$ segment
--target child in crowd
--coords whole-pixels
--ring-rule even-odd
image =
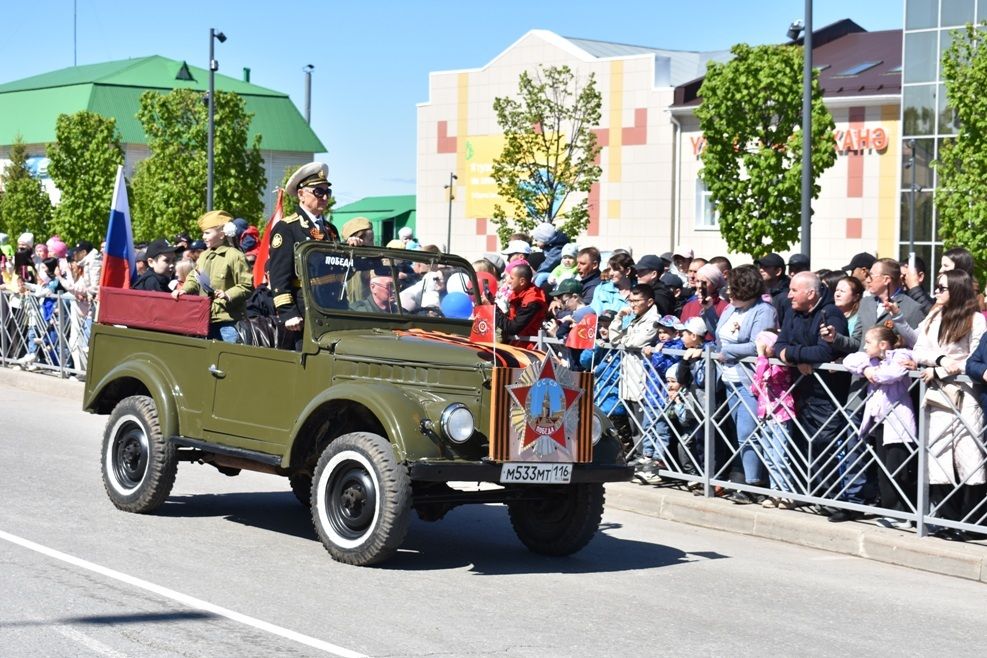
[[[843,362],[849,371],[868,380],[869,384],[860,431],[861,440],[883,427],[880,438],[872,443],[884,468],[879,468],[879,483],[882,507],[907,513],[911,508],[901,494],[914,491],[914,455],[916,438],[916,423],[909,390],[908,366],[915,362],[911,350],[895,349],[899,341],[893,330],[882,324],[871,327],[864,335],[864,351],[848,355]],[[884,518],[878,522],[887,527],[908,527],[908,522],[897,519]]]
[[[702,471],[705,456],[704,439],[700,431],[702,411],[706,406],[706,393],[705,389],[706,363],[702,357],[706,344],[707,327],[701,317],[692,317],[682,325],[681,338],[685,351],[681,361],[666,373],[666,379],[674,369],[674,377],[677,382],[678,388],[673,406],[676,423],[673,428],[687,432],[678,436],[680,446],[678,451],[683,473],[698,474]],[[688,487],[697,495],[701,493],[701,485],[694,483]]]
[[[188,276],[183,286],[174,290],[172,294],[176,299],[183,294],[202,294],[211,298],[210,319],[208,338],[234,343],[239,342],[235,323],[244,316],[245,304],[253,288],[252,275],[247,267],[243,253],[227,244],[223,228],[225,223],[232,220],[232,216],[225,211],[215,210],[204,214],[196,221],[203,233],[203,241],[206,248],[199,257],[196,264],[197,276]]]
[[[590,350],[583,350],[578,357],[583,371],[594,371],[594,403],[611,420],[618,432],[625,454],[629,454],[633,449],[633,431],[626,410],[619,396],[619,383],[622,352],[611,348],[609,341],[609,327],[615,316],[611,311],[598,317],[596,349]]]
[[[791,431],[791,421],[794,417],[794,398],[791,392],[792,382],[790,369],[785,366],[770,363],[770,359],[774,357],[774,348],[778,335],[776,331],[761,331],[755,338],[757,357],[751,388],[757,403],[757,414],[763,425],[758,439],[772,489],[780,491],[793,491],[793,479],[787,456],[788,439]],[[787,499],[769,497],[762,501],[762,507],[792,509],[796,506]]]
[[[647,484],[656,484],[661,481],[656,471],[667,467],[666,458],[669,453],[672,434],[669,421],[669,407],[666,389],[667,373],[683,358],[678,354],[668,354],[665,350],[681,350],[685,347],[678,333],[685,328],[675,316],[667,315],[660,318],[657,322],[658,343],[654,347],[646,346],[642,348],[642,355],[649,360],[654,375],[647,378],[647,390],[646,407],[655,410],[656,417],[644,434],[643,456],[635,476],[637,480]]]
[[[681,472],[685,474],[698,476],[702,467],[703,455],[703,438],[701,434],[702,425],[699,420],[702,415],[690,390],[683,390],[678,379],[677,366],[666,372],[668,398],[666,406],[670,429],[670,433],[675,435],[677,439],[676,450]],[[695,492],[701,492],[702,487],[701,483],[694,481],[689,483],[688,489]]]
[[[560,264],[553,269],[549,275],[548,282],[553,286],[557,286],[561,281],[576,277],[577,271],[576,261],[578,252],[578,247],[575,242],[571,242],[562,247]]]
[[[163,238],[151,242],[144,251],[147,268],[134,282],[131,287],[138,290],[161,292],[171,292],[171,286],[177,253],[180,248],[170,245]]]
[[[180,260],[174,264],[174,268],[175,277],[170,283],[171,290],[183,287],[187,278],[195,268],[195,264],[193,262],[185,260]]]

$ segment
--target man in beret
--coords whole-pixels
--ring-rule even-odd
[[[227,244],[223,226],[233,218],[229,213],[221,210],[212,210],[200,216],[197,222],[203,233],[203,239],[207,248],[199,257],[196,264],[196,272],[186,278],[184,286],[176,289],[172,294],[176,299],[184,294],[198,294],[210,297],[211,301],[208,338],[234,343],[239,342],[235,323],[244,316],[246,302],[253,289],[252,273],[248,270],[243,253]]]
[[[303,297],[299,294],[300,282],[294,266],[294,250],[298,243],[311,240],[340,242],[340,234],[324,215],[331,196],[331,184],[328,180],[328,165],[320,162],[313,162],[300,167],[288,180],[284,191],[289,195],[297,197],[298,203],[295,212],[276,224],[269,233],[269,275],[270,285],[279,318],[287,331],[300,331],[304,315]],[[345,241],[350,245],[359,246],[363,244],[359,238],[353,237]]]

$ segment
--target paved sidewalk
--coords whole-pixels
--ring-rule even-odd
[[[668,520],[790,543],[983,582],[987,582],[987,545],[983,542],[961,544],[930,538],[920,539],[911,532],[888,529],[876,526],[873,521],[829,523],[824,516],[798,511],[765,509],[757,505],[737,505],[722,499],[705,499],[673,486],[658,487],[631,483],[607,484],[607,504],[616,508]],[[76,400],[81,404],[84,384],[41,372],[0,367],[0,385]]]
[[[987,546],[983,542],[955,543],[933,538],[919,538],[912,532],[883,528],[866,519],[858,522],[830,523],[825,516],[801,511],[766,509],[758,505],[740,505],[718,498],[710,499],[694,496],[688,491],[670,486],[659,487],[632,483],[614,483],[606,485],[606,504],[611,507],[668,520],[794,544],[987,583]]]

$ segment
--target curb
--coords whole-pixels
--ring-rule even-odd
[[[737,505],[725,500],[697,497],[686,491],[627,483],[608,483],[606,487],[606,504],[618,509],[665,520],[773,540],[955,577],[987,583],[987,553],[983,546],[975,544],[955,544],[932,538],[919,538],[907,532],[870,526],[866,523],[852,522],[833,524],[822,516],[788,510],[772,510],[753,505]]]
[[[49,373],[45,371],[25,371],[15,367],[0,367],[0,385],[20,390],[77,400],[81,406],[85,386],[83,382],[63,379],[56,373]]]

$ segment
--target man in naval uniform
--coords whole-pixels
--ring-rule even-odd
[[[331,184],[328,180],[328,167],[325,163],[313,162],[300,167],[286,183],[285,193],[298,199],[297,211],[276,224],[270,232],[269,278],[275,307],[280,321],[287,331],[301,332],[304,313],[303,300],[300,291],[300,281],[294,265],[294,250],[297,243],[312,240],[339,242],[339,233],[324,214],[331,196]],[[359,246],[363,243],[359,238],[351,237],[345,242],[353,246]]]

